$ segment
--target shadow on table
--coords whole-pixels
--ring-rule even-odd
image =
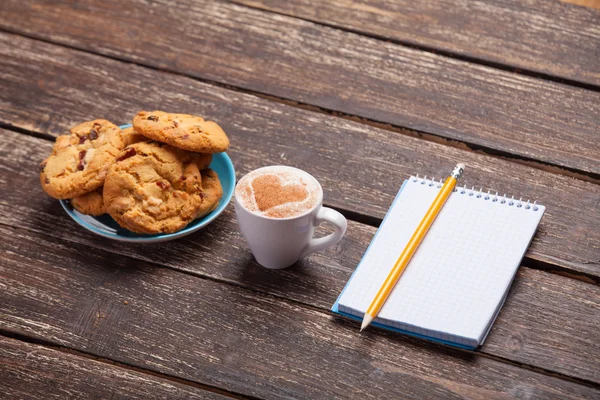
[[[235,266],[238,271],[237,280],[246,287],[272,291],[275,287],[277,292],[291,294],[295,293],[306,296],[312,294],[314,295],[319,290],[318,285],[319,276],[311,268],[309,261],[302,260],[285,269],[274,270],[263,267],[256,262],[250,251],[244,252],[247,260]]]
[[[68,234],[78,243],[69,249],[69,256],[79,268],[90,269],[88,265],[93,265],[93,290],[100,290],[108,285],[116,285],[120,288],[128,287],[129,281],[137,279],[140,274],[154,273],[154,269],[161,266],[149,264],[147,260],[154,263],[165,263],[171,265],[182,265],[185,269],[234,281],[247,289],[284,297],[315,306],[315,299],[333,297],[339,289],[327,287],[331,284],[319,271],[319,266],[309,259],[304,259],[285,269],[279,270],[270,270],[259,265],[254,259],[250,251],[239,241],[235,241],[238,248],[231,250],[231,237],[237,234],[235,222],[225,216],[197,233],[172,242],[152,245],[135,245],[117,242],[91,234],[63,215],[63,211],[57,202],[46,202],[43,207],[43,211],[29,216],[37,231],[51,231],[58,237]],[[406,347],[435,356],[443,355],[472,363],[479,359],[477,352],[464,350],[373,327],[359,334],[359,323],[333,314],[330,323],[343,334],[359,335],[361,346],[372,348],[382,341],[397,345],[400,350]],[[229,250],[213,266],[205,262],[213,259],[215,248]],[[97,298],[90,307],[91,316],[95,312]],[[122,255],[134,255],[134,259]],[[203,248],[197,247],[200,242]],[[93,242],[93,247],[87,246]],[[96,296],[87,296],[91,299]]]
[[[374,346],[379,342],[384,341],[404,347],[409,347],[414,350],[427,353],[433,356],[443,355],[461,360],[467,362],[477,362],[479,354],[475,351],[457,348],[423,339],[416,338],[408,335],[390,331],[372,326],[363,332],[359,332],[360,324],[358,321],[352,320],[336,314],[333,314],[332,323],[341,330],[353,332],[361,337],[361,345],[370,348]]]

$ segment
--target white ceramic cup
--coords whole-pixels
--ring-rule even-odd
[[[260,215],[250,211],[244,207],[236,196],[235,201],[236,215],[241,232],[256,260],[261,265],[270,269],[282,269],[290,266],[299,260],[315,252],[325,249],[338,243],[344,235],[347,227],[347,221],[343,215],[333,209],[322,206],[323,196],[323,189],[317,180],[309,174],[296,168],[284,166],[275,166],[301,172],[308,178],[313,179],[318,188],[318,199],[315,206],[308,211],[300,215],[287,218],[272,218]],[[313,238],[315,227],[325,222],[329,223],[335,228],[335,232],[321,238]]]

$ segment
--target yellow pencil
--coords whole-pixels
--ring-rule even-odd
[[[463,173],[465,165],[459,162],[454,169],[451,174],[446,180],[430,207],[410,239],[375,297],[364,315],[360,331],[366,328],[378,314],[412,257],[456,185],[457,180]]]

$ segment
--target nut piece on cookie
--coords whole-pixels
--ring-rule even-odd
[[[106,213],[103,201],[103,189],[102,187],[96,190],[74,198],[70,200],[71,205],[78,211],[83,214],[95,216],[98,216]]]
[[[50,156],[40,164],[40,180],[43,190],[52,197],[60,199],[67,199],[76,197],[95,190],[102,186],[108,169],[117,154],[126,146],[119,127],[106,120],[100,119],[79,124],[70,130],[70,135],[64,135],[57,137]]]
[[[229,140],[221,127],[212,121],[206,121],[202,118],[194,115],[168,113],[160,111],[140,111],[133,119],[133,126],[136,131],[154,140],[166,143],[179,148],[195,152],[204,153],[216,153],[226,151],[229,146]]]
[[[205,169],[201,171],[202,180],[203,200],[202,205],[196,217],[199,217],[206,215],[216,209],[223,194],[223,190],[217,174],[213,169]]]
[[[203,201],[201,174],[195,162],[188,152],[157,142],[140,142],[127,147],[118,155],[114,163],[110,168],[104,185],[103,198],[107,211],[119,225],[133,232],[150,234],[175,232],[183,228],[197,216]]]
[[[149,141],[150,139],[139,133],[135,131],[133,127],[129,127],[122,130],[122,136],[124,137],[125,145],[126,146],[127,146],[140,142]]]

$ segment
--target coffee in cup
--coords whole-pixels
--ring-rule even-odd
[[[235,209],[240,229],[258,263],[268,268],[277,269],[288,267],[303,257],[336,244],[344,235],[347,225],[345,217],[335,210],[322,206],[323,192],[320,184],[315,178],[306,172],[289,166],[270,166],[255,170],[242,177],[235,190]],[[312,238],[315,227],[324,221],[334,226],[336,232],[321,238]]]
[[[313,209],[318,203],[321,191],[319,183],[309,174],[301,170],[284,166],[271,166],[252,171],[240,180],[235,191],[236,197],[242,206],[255,214],[269,218],[281,219],[299,216]]]

